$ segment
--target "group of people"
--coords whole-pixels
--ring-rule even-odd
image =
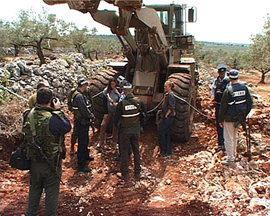
[[[61,167],[66,152],[64,142],[64,137],[71,129],[71,124],[69,120],[61,109],[60,101],[54,98],[52,92],[49,88],[47,82],[41,82],[37,87],[37,93],[31,96],[29,101],[29,105],[31,109],[28,113],[23,124],[23,130],[27,142],[34,140],[45,154],[48,160],[46,161],[30,146],[25,147],[27,156],[31,161],[29,197],[28,207],[26,215],[36,215],[41,195],[44,188],[46,193],[45,200],[45,215],[55,215],[58,203],[59,191],[62,170]],[[129,178],[128,166],[129,162],[129,157],[133,152],[134,158],[134,173],[135,179],[139,179],[141,171],[139,144],[139,140],[141,129],[141,118],[142,112],[146,113],[144,103],[137,97],[133,96],[133,85],[126,81],[122,83],[120,91],[117,88],[117,80],[112,78],[102,93],[104,100],[103,102],[104,114],[100,129],[100,138],[97,147],[102,147],[106,141],[106,131],[108,123],[112,120],[113,124],[112,135],[111,139],[114,144],[118,143],[119,147],[119,155],[117,160],[121,160],[119,177],[125,181]],[[250,111],[252,106],[252,99],[247,87],[238,81],[239,72],[231,69],[226,77],[227,66],[221,63],[218,67],[218,76],[212,86],[212,95],[216,110],[216,118],[219,148],[217,150],[226,150],[227,154],[227,159],[224,164],[229,165],[233,164],[236,158],[237,132],[238,125],[247,115]],[[89,100],[88,85],[88,81],[84,78],[80,78],[77,83],[77,88],[73,90],[70,98],[71,104],[71,109],[74,115],[74,120],[73,137],[71,143],[71,151],[74,155],[74,144],[78,138],[77,160],[78,171],[84,173],[88,173],[92,171],[87,167],[88,161],[92,161],[95,159],[89,155],[89,127],[92,126],[95,118],[90,108],[91,104]],[[164,96],[162,106],[162,120],[159,131],[160,157],[171,157],[172,153],[170,138],[170,131],[176,114],[175,109],[175,98],[173,92],[173,83],[167,80],[164,85]],[[50,164],[53,164],[54,170]]]
[[[241,124],[245,127],[246,116],[248,115],[252,107],[253,102],[249,90],[244,83],[239,82],[238,78],[239,76],[239,71],[233,69],[228,72],[226,77],[227,67],[225,64],[220,64],[217,66],[218,72],[218,76],[212,84],[211,93],[215,107],[216,126],[217,130],[219,147],[215,150],[220,151],[226,151],[227,155],[226,161],[221,162],[225,165],[231,165],[235,163],[236,159],[237,136],[238,128]]]
[[[58,203],[59,192],[62,170],[62,161],[65,157],[66,151],[64,143],[64,137],[71,129],[71,122],[61,110],[61,105],[59,100],[53,97],[53,92],[50,90],[48,82],[42,81],[37,86],[37,92],[32,95],[29,99],[29,105],[30,109],[25,116],[23,124],[23,130],[26,142],[30,142],[34,140],[46,157],[46,161],[31,145],[26,145],[26,157],[31,160],[29,198],[28,207],[26,215],[36,215],[41,195],[44,188],[46,193],[45,200],[45,215],[55,215]],[[119,156],[116,158],[121,161],[120,168],[121,173],[116,173],[118,177],[125,181],[129,178],[128,166],[129,162],[129,157],[133,152],[134,158],[134,176],[138,181],[141,172],[139,144],[139,140],[141,129],[142,113],[147,113],[144,104],[138,97],[133,96],[133,86],[128,81],[123,82],[119,91],[117,88],[117,80],[112,77],[103,92],[103,100],[104,115],[100,129],[100,138],[97,147],[102,147],[106,141],[106,129],[110,120],[113,120],[112,140],[114,144],[118,143],[119,147]],[[77,158],[78,172],[87,173],[91,172],[87,165],[89,161],[95,160],[90,156],[88,147],[89,141],[89,127],[93,124],[95,117],[90,109],[91,105],[88,93],[88,81],[84,78],[80,78],[77,82],[77,88],[73,89],[70,98],[71,105],[70,108],[74,115],[74,124],[71,142],[71,153],[74,154],[74,143],[78,140]],[[169,129],[172,124],[175,113],[175,101],[171,90],[174,85],[170,82],[166,82],[164,87],[165,93],[162,109],[164,114],[164,120],[161,125],[160,134],[161,156],[170,156],[172,153],[170,145],[170,136]]]

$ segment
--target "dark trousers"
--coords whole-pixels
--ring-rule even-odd
[[[119,129],[118,132],[118,141],[119,153],[119,157],[121,157],[121,133]],[[131,153],[131,147],[129,144],[128,150],[128,154],[130,157]]]
[[[175,118],[163,118],[159,131],[159,140],[161,151],[161,153],[168,154],[166,155],[171,155],[172,153],[170,139],[170,129],[173,123],[174,119]]]
[[[51,216],[56,215],[57,208],[58,204],[59,192],[59,187],[60,181],[56,176],[55,174],[46,162],[32,162],[31,164],[30,175],[30,185],[29,190],[28,207],[26,215],[27,216],[37,215],[37,211],[39,206],[40,198],[44,188],[45,190],[45,210],[44,215],[47,216]],[[58,173],[59,176],[61,176],[61,168],[59,168]]]
[[[128,175],[129,157],[129,147],[131,146],[134,156],[134,172],[139,174],[141,170],[140,161],[139,142],[139,134],[131,134],[121,133],[121,170],[122,176],[126,176]]]
[[[216,127],[218,135],[218,142],[219,146],[220,146],[225,149],[224,144],[223,128],[221,126],[220,128],[219,122],[219,118],[220,104],[216,104],[215,107],[215,111],[216,123]]]
[[[81,124],[80,120],[76,120],[75,122],[77,131],[78,139],[78,148],[77,155],[78,167],[79,169],[85,167],[87,159],[89,158],[88,143],[89,145],[89,127],[90,126]]]
[[[77,137],[78,139],[76,124],[74,124],[72,133],[71,138],[71,147],[75,148],[74,147],[75,143],[77,142]]]

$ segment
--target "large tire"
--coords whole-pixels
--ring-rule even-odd
[[[176,113],[175,119],[173,125],[171,129],[172,135],[172,139],[178,142],[187,142],[189,139],[191,135],[194,115],[194,110],[186,103],[178,98],[176,98],[176,105],[175,109]],[[173,91],[175,95],[183,99],[192,105],[195,106],[196,98],[196,91],[194,85],[192,84],[192,80],[190,75],[189,74],[179,73],[174,73],[168,77],[168,80],[174,83],[174,86]]]
[[[117,76],[118,72],[114,70],[104,70],[106,69],[102,70],[93,76],[91,78],[89,89],[90,89],[90,93],[92,100],[92,110],[95,116],[95,127],[99,129],[103,118],[104,113],[103,102],[103,94],[101,93],[108,84],[109,80],[109,79],[114,78]]]

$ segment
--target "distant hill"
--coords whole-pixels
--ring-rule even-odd
[[[221,46],[225,46],[223,45],[228,46],[238,46],[247,47],[251,44],[239,43],[234,43],[218,42],[214,42],[202,41],[198,41],[196,42],[202,43],[206,45],[208,44],[210,45]]]

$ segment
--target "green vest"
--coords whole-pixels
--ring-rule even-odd
[[[43,150],[48,159],[52,161],[56,161],[58,154],[62,155],[62,152],[65,151],[64,140],[63,135],[60,135],[58,144],[56,141],[55,137],[50,131],[49,126],[50,120],[53,114],[57,115],[60,119],[65,120],[61,111],[56,111],[49,107],[36,107],[31,110],[27,117],[27,119],[23,126],[22,130],[24,133],[26,142],[31,142],[34,138],[36,142]],[[36,152],[32,146],[26,145],[26,154],[29,159],[35,160],[36,156]]]
[[[122,107],[121,124],[121,127],[130,127],[134,125],[139,124],[140,120],[140,102],[138,98],[136,97],[128,99],[125,98],[122,102],[123,106]]]
[[[81,93],[77,90],[75,90],[72,95],[71,98],[72,111],[75,116],[79,118],[83,116],[82,115],[81,112],[80,112],[78,107],[77,106],[76,104],[75,106],[74,100],[75,96],[76,96]]]
[[[82,92],[80,92],[76,89],[73,93],[71,97],[72,112],[73,112],[76,117],[81,118],[82,116],[82,115],[78,107],[74,102],[75,97],[79,94],[82,94],[84,98],[87,108],[91,110],[91,104],[89,100],[87,98],[86,94],[88,94],[88,92],[80,93]]]

